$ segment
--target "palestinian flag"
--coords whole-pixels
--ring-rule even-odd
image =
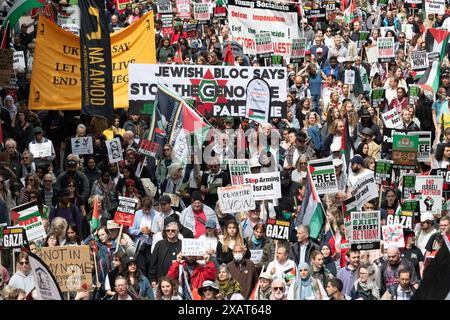
[[[297,226],[301,224],[308,225],[310,229],[310,237],[317,239],[319,235],[323,225],[324,221],[324,213],[322,205],[312,180],[311,173],[312,168],[309,166],[308,168],[306,184],[306,188],[301,208],[300,213],[297,218],[296,224]]]
[[[45,0],[15,0],[14,4],[8,12],[8,14],[4,20],[2,26],[4,28],[9,20],[10,25],[13,26],[17,23],[22,15],[34,8],[44,7],[46,2]]]
[[[95,196],[93,202],[93,207],[92,218],[90,222],[91,228],[91,233],[95,233],[99,226],[100,226],[99,209],[98,196]]]
[[[24,228],[26,232],[27,238],[29,241],[33,241],[42,239],[46,237],[46,233],[44,227],[36,200],[13,208],[10,211],[10,215],[12,222],[12,226],[20,226]]]
[[[246,116],[249,119],[259,123],[263,123],[267,122],[267,111],[258,109],[250,108],[248,108],[248,112]]]
[[[294,280],[296,275],[296,269],[295,267],[284,271],[283,274],[284,272],[284,278],[286,282],[291,281],[289,280]]]
[[[440,55],[439,61],[441,62],[445,55],[446,50],[449,39],[450,32],[442,29],[429,28],[425,35],[425,47],[427,52],[432,52],[436,53]]]
[[[430,67],[426,70],[424,74],[420,79],[417,84],[423,89],[426,90],[431,91],[434,93],[436,93],[439,87],[440,71],[440,62],[436,60],[435,60]]]
[[[182,298],[182,300],[194,300],[193,293],[189,285],[189,283],[185,272],[183,267],[180,265],[179,269],[178,282],[178,290],[179,294]]]
[[[184,101],[183,101],[180,106],[176,115],[176,124],[173,128],[172,132],[169,133],[169,142],[177,152],[177,158],[181,160],[182,163],[187,163],[189,150],[191,150],[192,144],[195,143],[197,148],[201,148],[202,145],[208,132],[211,128],[205,121],[202,116]],[[181,149],[185,152],[180,153]],[[194,143],[192,139],[197,140]]]
[[[416,81],[421,79],[425,73],[426,71],[427,70],[419,71],[412,70],[411,73],[412,78]]]
[[[349,24],[353,21],[354,17],[354,13],[356,9],[356,1],[354,0],[343,0],[342,3],[342,8],[341,8],[345,18],[346,23]]]
[[[8,49],[10,46],[11,39],[10,38],[10,25],[9,20],[6,25],[6,27],[3,34],[2,40],[0,46],[1,49]]]
[[[235,62],[233,54],[231,48],[230,41],[228,41],[228,43],[227,47],[223,61],[223,65],[228,66],[234,66]]]

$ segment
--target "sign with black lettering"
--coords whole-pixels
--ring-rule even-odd
[[[415,189],[421,194],[420,201],[420,213],[428,212],[434,215],[438,215],[441,214],[442,206],[442,195],[443,183],[444,179],[440,176],[416,176],[415,183]]]
[[[266,58],[270,57],[273,53],[272,40],[270,32],[263,32],[265,33],[260,33],[255,35],[255,41],[256,47],[257,57],[262,58]]]
[[[423,50],[415,50],[411,52],[411,66],[413,70],[424,70],[428,68],[429,66],[427,51]]]
[[[270,173],[248,174],[244,175],[244,185],[252,185],[253,189],[253,194],[256,201],[263,200],[271,200],[281,198],[281,187],[280,172],[268,172]]]
[[[93,154],[93,143],[92,136],[88,136],[86,137],[77,137],[71,138],[72,153],[78,155],[84,155]]]
[[[393,165],[393,161],[390,160],[378,159],[375,164],[375,179],[377,184],[381,185],[388,186],[391,184],[392,176]]]
[[[420,162],[427,162],[431,159],[429,159],[431,150],[431,141],[432,135],[430,131],[415,131],[408,134],[413,135],[415,135],[414,134],[419,136],[418,141],[417,160]]]
[[[430,171],[430,175],[437,175],[442,176],[444,180],[443,185],[443,192],[446,193],[450,193],[450,172],[449,168],[438,168],[436,169],[431,169]]]
[[[172,4],[170,0],[158,0],[157,3],[157,11],[159,14],[166,13],[173,13],[173,11]]]
[[[410,173],[406,173],[408,174],[403,174],[402,179],[402,199],[408,199],[412,196],[411,195],[415,193],[415,184],[416,174]]]
[[[155,102],[158,84],[153,80],[159,78],[171,90],[177,93],[185,99],[195,99],[198,112],[208,117],[246,117],[248,88],[252,80],[257,79],[263,80],[268,83],[269,116],[273,118],[284,118],[285,109],[287,86],[287,71],[285,67],[252,67],[197,65],[137,64],[130,64],[129,69],[129,100],[130,107],[144,103]]]
[[[403,126],[400,115],[398,113],[396,108],[394,108],[382,114],[381,115],[384,125],[385,128],[398,129],[404,128],[403,127]]]
[[[404,4],[406,8],[415,9],[422,9],[423,7],[423,0],[405,0]]]
[[[255,201],[253,195],[253,188],[248,185],[235,185],[237,186],[218,187],[218,193],[219,203],[222,213],[229,213],[246,212],[255,209]]]
[[[24,228],[20,227],[7,227],[3,229],[3,247],[6,248],[21,248],[27,246],[28,244],[25,233]]]
[[[378,187],[375,180],[374,173],[370,171],[360,177],[355,184],[352,189],[351,194],[355,196],[357,201],[357,205],[358,209],[361,209],[365,203],[375,198],[378,198]]]
[[[395,58],[394,45],[394,38],[392,37],[381,37],[377,39],[377,46],[378,58],[380,62],[389,62],[390,60]]]
[[[274,239],[283,240],[288,240],[289,238],[289,229],[290,223],[289,221],[279,220],[269,218],[267,221],[266,230],[266,237]]]
[[[374,108],[378,108],[381,110],[383,110],[385,106],[385,89],[383,88],[376,88],[372,90],[371,98],[372,102],[372,107]]]
[[[119,204],[116,210],[115,216],[114,217],[114,221],[118,224],[130,227],[133,225],[135,216],[135,212],[138,204],[138,200],[134,198],[131,198],[119,196]]]
[[[109,161],[111,164],[114,163],[119,162],[123,160],[123,152],[119,137],[114,139],[105,141],[108,153]]]
[[[305,57],[305,53],[307,44],[307,39],[305,38],[295,38],[297,39],[292,39],[292,49],[291,54],[290,61],[294,63],[297,62],[301,62],[301,60]]]
[[[365,250],[380,249],[381,225],[380,223],[381,219],[380,211],[357,211],[355,212],[351,212],[351,228],[352,232],[351,243],[351,250]]]
[[[310,173],[318,195],[338,192],[338,188],[336,175],[335,168],[331,159],[321,159],[319,160],[314,160],[308,162]]]

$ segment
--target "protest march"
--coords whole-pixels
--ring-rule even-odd
[[[2,0],[0,4],[0,300],[220,300],[270,301],[278,300],[450,300],[450,3],[436,0],[257,0]],[[263,306],[250,312],[268,314]],[[188,304],[178,313],[189,314]]]

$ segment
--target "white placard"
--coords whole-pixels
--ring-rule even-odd
[[[29,143],[30,151],[33,155],[34,158],[38,158],[51,157],[52,153],[52,145],[50,141],[46,141],[48,142],[38,143]]]
[[[248,185],[243,185],[239,186],[218,187],[218,196],[220,208],[223,213],[235,213],[243,211],[245,212],[251,210],[255,209],[255,200],[253,196],[253,190],[252,186]]]
[[[118,137],[111,140],[109,140],[105,141],[108,153],[109,162],[112,163],[110,164],[119,162],[123,160],[123,152],[120,140]]]
[[[280,172],[272,172],[270,173],[250,174],[244,175],[244,184],[253,186],[253,193],[255,201],[262,200],[270,200],[277,199],[281,198],[281,185]]]
[[[394,108],[384,113],[382,113],[382,119],[384,124],[386,128],[396,129],[400,129],[404,128],[402,123],[401,118],[396,109],[397,108]]]
[[[344,83],[347,84],[354,85],[355,83],[355,71],[353,70],[345,70]]]
[[[93,140],[91,136],[86,136],[88,137],[77,137],[71,138],[72,153],[75,154],[80,155],[84,155],[93,154]]]
[[[193,239],[183,238],[182,241],[182,245],[181,254],[184,256],[203,256],[207,250],[207,245],[206,240],[202,239]]]
[[[261,262],[263,254],[263,250],[261,249],[258,250],[254,249],[255,250],[250,250],[251,254],[250,260],[255,264],[257,264]]]

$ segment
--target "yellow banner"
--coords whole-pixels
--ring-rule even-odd
[[[40,16],[36,42],[36,46],[32,72],[29,100],[29,109],[36,110],[81,110],[81,70],[79,37],[62,29],[44,16]],[[114,100],[114,108],[128,108],[128,64],[133,63],[139,63],[152,64],[156,63],[155,39],[153,13],[149,12],[130,26],[120,31],[111,34],[111,42]]]

